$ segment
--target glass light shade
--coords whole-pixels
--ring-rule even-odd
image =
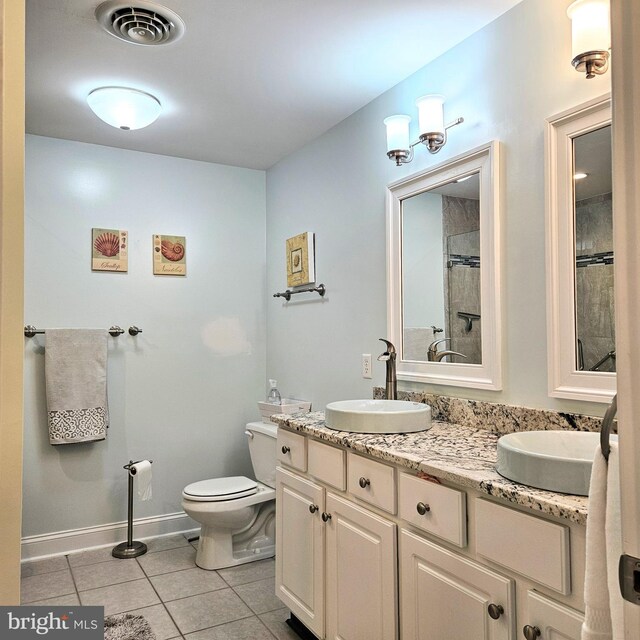
[[[608,51],[611,45],[609,0],[578,0],[569,6],[567,13],[572,22],[572,54],[573,58],[585,53],[595,51]]]
[[[118,87],[104,87],[93,90],[87,97],[87,102],[94,113],[102,120],[111,126],[125,130],[133,130],[145,127],[153,123],[161,113],[162,108],[160,102],[153,96],[145,92],[134,89]]]
[[[409,124],[412,117],[405,115],[393,115],[384,119],[384,123],[386,127],[387,139],[387,151],[405,150],[409,150],[410,146],[409,135]]]
[[[433,94],[422,96],[416,100],[419,116],[419,131],[420,135],[428,133],[439,133],[444,135],[445,132],[443,106],[444,102],[444,96]]]

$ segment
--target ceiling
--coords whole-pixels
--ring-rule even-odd
[[[162,4],[176,12],[187,25],[183,38],[164,46],[140,46],[119,41],[102,30],[93,15],[100,0],[27,0],[27,55],[26,126],[29,133],[264,170],[318,136],[519,2],[518,0],[326,0],[316,3],[294,0],[163,0]],[[154,94],[163,105],[163,113],[153,125],[137,131],[120,131],[101,122],[88,108],[85,97],[93,88],[112,85],[134,87]]]

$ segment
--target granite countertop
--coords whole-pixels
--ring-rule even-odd
[[[531,509],[535,511],[566,519],[582,525],[586,525],[588,498],[532,488],[503,478],[495,470],[498,435],[485,428],[468,426],[433,420],[431,430],[408,434],[367,434],[339,431],[326,427],[324,412],[313,412],[305,414],[272,416],[272,421],[281,426],[385,461],[392,462],[412,470],[421,471],[460,486],[475,489],[481,492]]]

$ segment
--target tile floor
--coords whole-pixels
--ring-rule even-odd
[[[103,605],[106,615],[127,612],[141,614],[148,620],[158,640],[181,638],[189,640],[300,640],[285,623],[289,613],[274,595],[275,564],[272,558],[217,571],[205,571],[195,566],[195,548],[180,534],[147,541],[148,553],[135,559],[119,560],[111,557],[111,548],[93,550],[22,564],[21,604],[65,605]]]

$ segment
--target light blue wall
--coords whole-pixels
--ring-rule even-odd
[[[265,394],[265,172],[27,135],[26,158],[26,247],[25,322],[40,327],[99,327],[139,325],[144,332],[136,337],[109,338],[109,392],[111,425],[105,442],[51,447],[48,442],[45,406],[43,336],[25,340],[24,536],[121,521],[126,518],[126,475],[121,466],[131,459],[153,458],[153,500],[136,503],[136,517],[180,512],[181,490],[190,482],[211,477],[251,473],[244,423],[258,418],[256,400]],[[91,227],[120,228],[130,232],[128,274],[91,272]],[[187,277],[152,276],[152,237],[154,233],[187,236]]]
[[[602,405],[554,400],[547,396],[546,314],[545,307],[544,154],[544,119],[610,90],[610,74],[587,81],[570,66],[570,23],[565,13],[570,0],[526,0],[519,5],[267,172],[267,285],[269,294],[285,288],[284,239],[307,230],[316,232],[317,276],[329,291],[324,299],[309,295],[296,297],[291,303],[268,299],[268,371],[285,393],[311,399],[317,409],[332,400],[371,396],[371,381],[360,378],[361,353],[378,354],[382,349],[377,339],[386,335],[385,185],[436,164],[495,138],[503,142],[505,195],[503,261],[504,265],[505,347],[504,391],[486,392],[445,387],[430,388],[447,394],[538,407],[602,413]],[[399,168],[386,158],[384,117],[398,112],[415,115],[414,98],[432,92],[446,95],[445,118],[465,117],[465,123],[451,130],[447,146],[435,157],[417,148],[414,163]],[[384,366],[374,362],[374,384],[383,384]]]

